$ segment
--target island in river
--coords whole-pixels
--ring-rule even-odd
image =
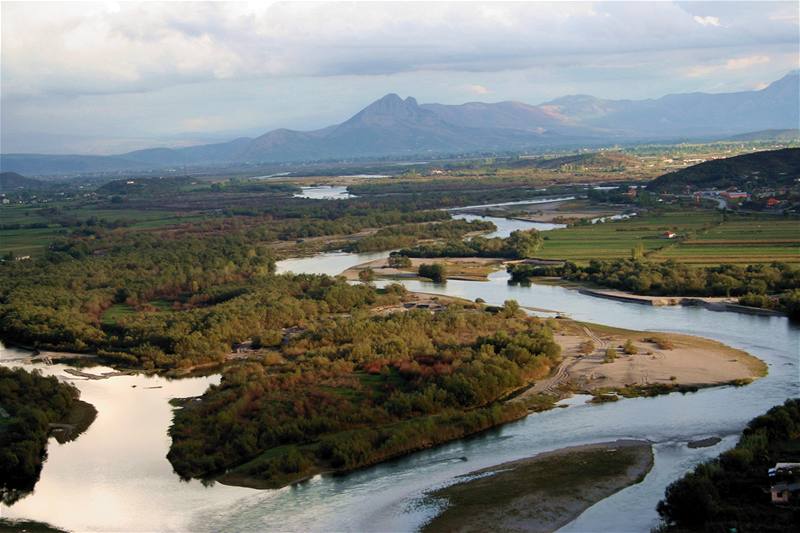
[[[641,482],[653,466],[653,455],[650,443],[636,440],[617,440],[619,441],[571,447],[540,454],[530,458],[509,462],[469,473],[454,484],[429,493],[428,497],[446,504],[446,509],[424,526],[424,532],[453,532],[509,531],[544,532],[554,531],[572,520],[593,504],[632,484]]]
[[[575,391],[590,391],[600,402],[625,397],[689,391],[722,384],[744,384],[766,373],[766,365],[755,357],[717,342],[690,336],[625,330],[567,320],[541,319],[525,315],[512,300],[502,308],[426,294],[411,293],[373,308],[369,316],[336,318],[290,337],[281,346],[251,353],[248,360],[227,368],[220,385],[194,400],[183,402],[170,433],[174,441],[169,457],[178,472],[187,477],[203,477],[227,484],[258,488],[277,488],[323,473],[342,473],[485,430],[552,406],[556,400]],[[371,357],[358,366],[319,366],[315,355],[330,350],[333,331],[348,359],[368,345]],[[430,356],[392,360],[392,354],[407,342],[402,335],[411,335],[419,346],[431,344]],[[274,443],[258,452],[242,453],[249,442]],[[297,376],[286,363],[292,357],[305,371]],[[387,335],[396,345],[387,346]],[[300,349],[306,358],[297,358]]]

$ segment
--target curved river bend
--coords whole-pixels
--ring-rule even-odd
[[[343,476],[320,476],[297,486],[265,491],[179,481],[165,457],[170,442],[166,432],[172,416],[168,398],[198,395],[219,376],[171,381],[159,377],[127,376],[96,381],[74,380],[85,400],[95,404],[99,412],[96,422],[78,440],[61,446],[51,439],[48,458],[35,492],[11,507],[0,507],[3,517],[41,520],[67,529],[102,531],[232,531],[297,530],[402,531],[415,529],[434,513],[419,500],[423,492],[451,481],[456,476],[484,467],[566,446],[625,438],[649,439],[654,442],[655,464],[645,480],[594,505],[561,531],[648,531],[657,521],[655,506],[667,485],[697,463],[733,446],[747,421],[788,398],[799,396],[800,328],[783,317],[761,317],[688,307],[652,307],[589,297],[561,287],[536,285],[525,287],[508,285],[508,274],[499,270],[485,282],[450,281],[444,285],[404,279],[407,289],[474,299],[480,297],[493,305],[514,298],[523,306],[558,310],[576,319],[632,329],[671,331],[710,337],[749,352],[769,363],[769,375],[745,387],[718,387],[691,394],[632,399],[597,406],[570,402],[571,407],[540,413],[469,439],[461,440]],[[338,274],[346,268],[387,255],[383,253],[362,254],[330,253],[279,262],[278,271]],[[686,442],[715,434],[724,438],[717,446],[689,450]],[[20,351],[0,350],[0,363],[12,366]],[[528,227],[521,221],[505,221],[498,234]],[[67,379],[60,364],[39,368]]]

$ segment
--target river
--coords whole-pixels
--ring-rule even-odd
[[[689,307],[653,307],[594,298],[561,287],[538,285],[527,287],[508,285],[508,274],[498,270],[485,282],[450,281],[444,285],[404,279],[407,289],[485,300],[492,305],[514,298],[523,306],[558,310],[580,320],[636,329],[680,332],[712,338],[752,353],[769,364],[769,375],[745,387],[716,387],[691,394],[632,399],[597,406],[572,402],[570,407],[537,414],[485,433],[342,476],[318,476],[302,485],[265,491],[179,481],[165,457],[170,442],[166,432],[172,416],[168,398],[199,394],[219,376],[169,381],[158,377],[127,376],[98,381],[74,380],[85,400],[97,406],[98,418],[86,433],[73,442],[60,446],[51,438],[48,459],[34,493],[9,508],[1,506],[2,516],[35,519],[73,530],[127,530],[257,531],[272,530],[403,531],[415,529],[435,512],[419,500],[424,492],[452,481],[455,476],[488,466],[571,445],[625,438],[649,439],[654,442],[655,464],[645,480],[594,505],[561,531],[648,531],[657,521],[655,507],[666,486],[697,463],[733,446],[747,421],[789,397],[799,396],[800,328],[783,317],[761,317]],[[387,255],[383,252],[366,254],[327,253],[279,262],[278,271],[336,274],[351,266]],[[688,440],[717,435],[724,439],[714,447],[688,449]],[[0,352],[0,362],[11,366],[20,352],[8,348]],[[507,221],[509,226],[498,227],[499,234],[525,228],[523,221]],[[48,373],[65,377],[61,365],[41,367]]]

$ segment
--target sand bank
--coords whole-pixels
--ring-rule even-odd
[[[546,532],[553,531],[570,522],[593,504],[644,478],[654,464],[650,443],[642,441],[621,440],[612,442],[571,447],[541,454],[534,457],[506,463],[473,472],[463,477],[463,481],[428,494],[433,499],[446,503],[446,509],[422,529],[430,532],[447,531],[479,532],[488,531],[507,531]]]

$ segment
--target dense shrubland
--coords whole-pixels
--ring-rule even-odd
[[[377,317],[362,313],[326,318],[308,324],[304,332],[265,349],[258,359],[227,368],[219,387],[211,387],[198,402],[192,402],[177,413],[172,429],[173,445],[168,457],[179,474],[186,477],[214,476],[243,464],[234,473],[277,485],[312,472],[329,469],[350,469],[487,428],[523,415],[526,410],[498,403],[499,398],[530,381],[547,375],[559,356],[559,350],[546,323],[526,315],[510,304],[500,313],[451,305],[447,310],[433,315],[422,310]]]
[[[409,257],[433,258],[438,257],[483,257],[521,259],[533,257],[542,245],[543,239],[538,230],[519,230],[512,232],[508,238],[487,238],[478,236],[467,240],[449,240],[444,243],[423,244],[401,250],[398,254]]]
[[[570,281],[587,282],[612,288],[650,295],[687,296],[739,296],[741,304],[770,308],[782,309],[796,317],[800,311],[800,268],[782,263],[762,264],[743,266],[729,264],[705,267],[695,267],[671,261],[659,262],[622,259],[611,261],[592,261],[586,266],[582,267],[570,262],[554,266],[541,266],[523,263],[508,266],[508,270],[514,282],[523,282],[537,276],[559,276]]]
[[[349,243],[343,250],[350,252],[362,252],[379,251],[410,246],[423,239],[443,239],[454,240],[463,238],[466,234],[474,232],[486,232],[493,231],[497,228],[493,223],[479,220],[474,221],[454,220],[449,220],[435,223],[401,224],[379,229],[376,233]]]
[[[750,421],[736,447],[722,454],[716,459],[700,464],[690,473],[667,487],[665,497],[658,505],[658,511],[665,522],[664,531],[750,531],[781,532],[795,530],[800,520],[800,507],[797,502],[787,506],[776,506],[770,500],[768,469],[778,462],[800,462],[800,400],[793,399],[771,409],[765,414]]]

